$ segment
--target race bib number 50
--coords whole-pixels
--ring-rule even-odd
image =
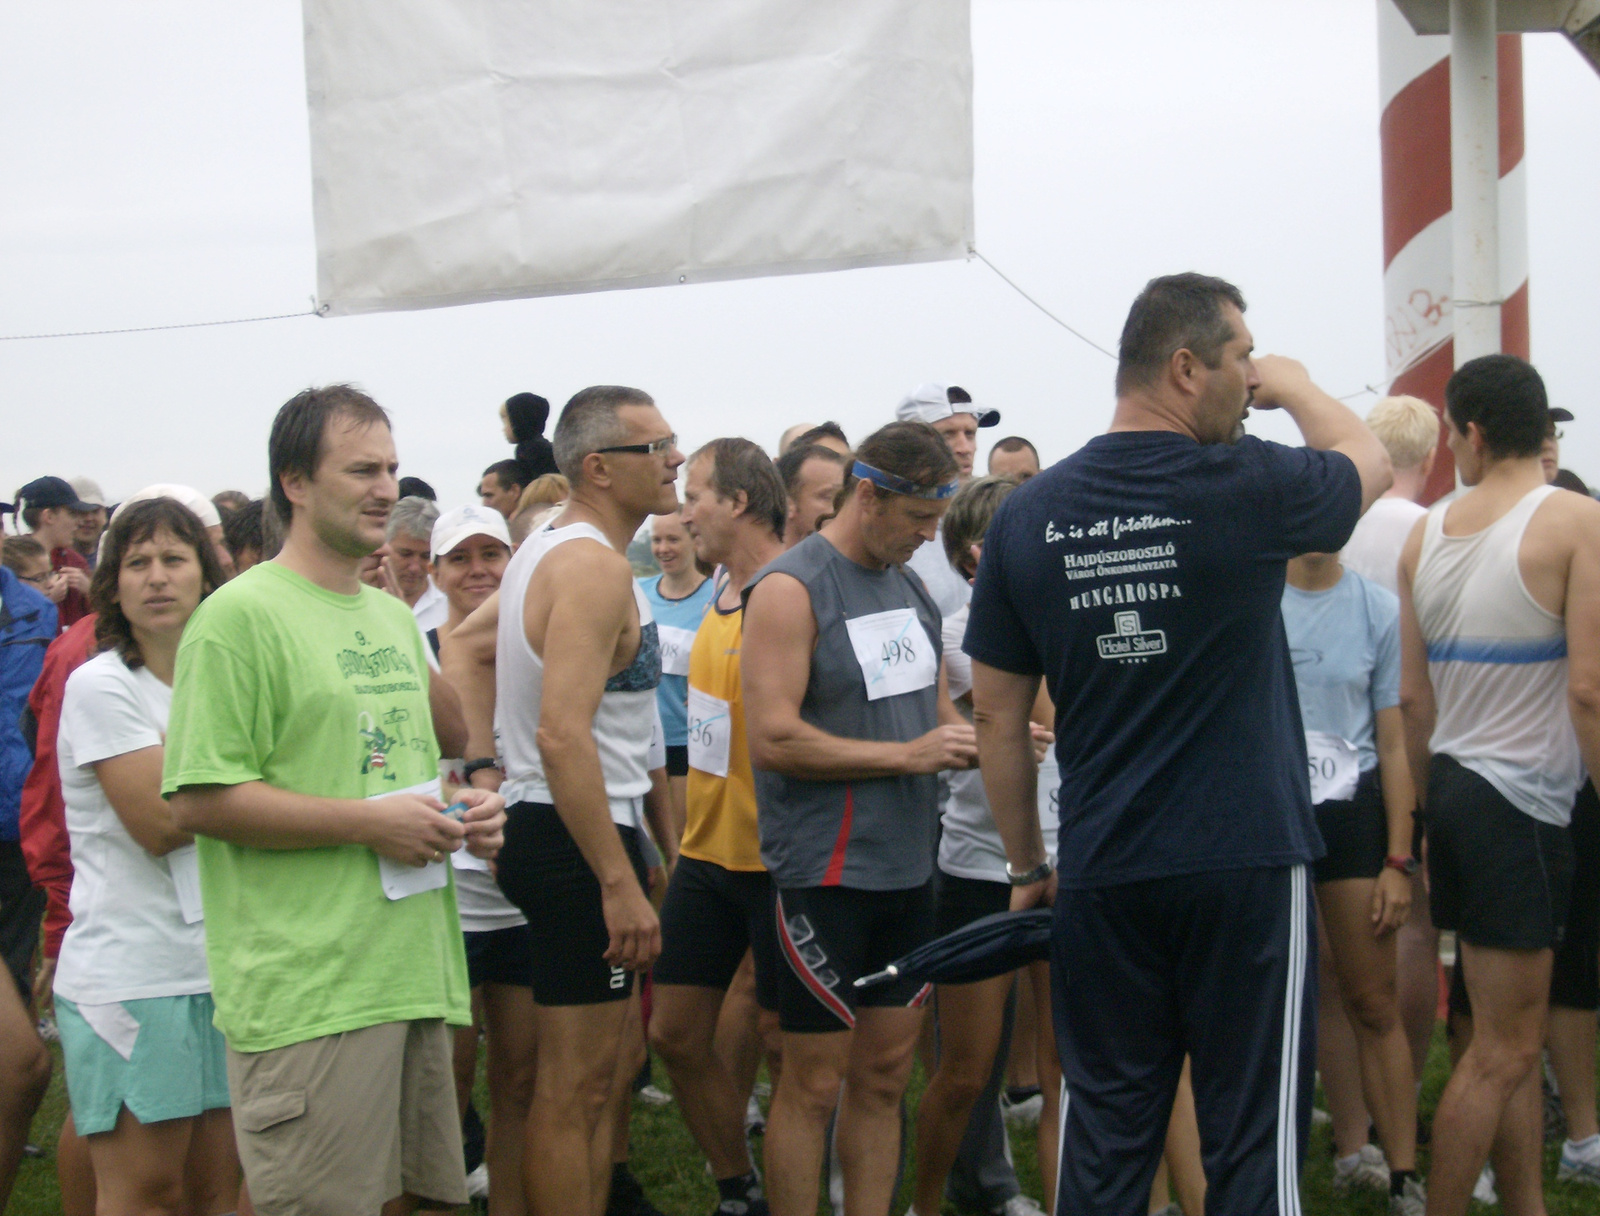
[[[1359,779],[1359,755],[1355,746],[1337,735],[1316,731],[1306,731],[1306,738],[1312,803],[1317,804],[1327,801],[1347,801],[1354,797]]]
[[[938,672],[938,655],[913,608],[904,608],[848,619],[846,623],[853,649],[863,674],[869,701],[921,690],[935,684]]]

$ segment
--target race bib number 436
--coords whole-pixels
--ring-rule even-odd
[[[712,696],[691,685],[688,690],[687,713],[687,746],[689,767],[723,778],[728,776],[730,749],[730,707],[727,701]]]
[[[853,649],[863,674],[868,701],[921,690],[935,684],[938,671],[938,655],[913,608],[904,608],[848,619],[846,623]]]

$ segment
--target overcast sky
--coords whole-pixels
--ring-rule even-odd
[[[688,447],[733,432],[772,446],[787,423],[837,418],[855,439],[885,421],[903,391],[926,379],[957,382],[1005,415],[986,440],[1021,432],[1053,461],[1105,427],[1114,364],[1064,333],[975,261],[532,300],[339,319],[304,318],[214,329],[0,344],[0,492],[44,473],[95,476],[114,499],[156,480],[263,490],[266,431],[276,407],[306,384],[352,380],[392,410],[403,469],[432,481],[446,506],[468,499],[483,466],[506,455],[495,408],[512,391],[535,390],[558,404],[590,382],[631,383],[652,392]],[[1113,347],[1129,300],[1151,275],[1190,268],[1229,277],[1243,287],[1259,349],[1297,356],[1336,395],[1376,382],[1383,370],[1376,33],[1372,0],[974,0],[977,247],[1076,328]],[[160,324],[291,312],[308,307],[315,280],[302,41],[298,4],[10,0],[0,15],[0,335]],[[1600,78],[1555,34],[1525,38],[1532,345],[1555,402],[1573,409],[1563,463],[1600,482],[1600,410],[1592,365],[1600,292]],[[1290,439],[1281,419],[1260,418],[1253,431]]]

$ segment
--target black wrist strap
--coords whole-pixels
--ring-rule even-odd
[[[469,782],[475,772],[487,769],[499,769],[497,758],[490,757],[488,758],[479,758],[468,761],[462,767],[463,778]]]

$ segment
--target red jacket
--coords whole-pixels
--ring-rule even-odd
[[[48,894],[44,924],[44,957],[56,959],[71,916],[68,906],[73,870],[58,764],[56,743],[65,685],[71,673],[96,653],[94,614],[78,620],[48,646],[42,668],[27,703],[37,728],[34,762],[22,790],[20,812],[20,842],[32,883]]]
[[[73,588],[67,592],[57,607],[61,627],[63,631],[90,614],[86,594]],[[52,550],[49,555],[53,569],[57,571],[70,567],[91,573],[88,561],[73,548],[65,547]]]

